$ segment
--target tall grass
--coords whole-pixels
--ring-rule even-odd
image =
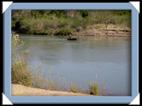
[[[32,86],[38,88],[47,89],[52,90],[56,90],[58,88],[56,82],[52,80],[44,78],[43,74],[42,76],[42,71],[39,71],[32,73]]]
[[[32,86],[32,76],[30,72],[27,67],[26,63],[23,61],[19,61],[15,62],[12,66],[12,83],[21,84],[27,86]]]
[[[69,90],[70,88],[70,91],[75,93],[79,92],[79,90],[75,84],[71,84]]]
[[[99,91],[98,84],[96,83],[90,83],[89,88],[89,93],[92,95],[99,95]]]
[[[27,64],[25,60],[16,53],[16,47],[20,44],[20,40],[18,35],[14,34],[12,37],[12,68],[11,72],[12,78],[12,83],[23,84],[21,85],[30,86],[32,85],[32,76],[27,66]]]

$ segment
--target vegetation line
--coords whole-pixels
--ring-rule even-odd
[[[94,11],[88,10],[50,10],[46,11],[42,10],[13,10],[12,13],[12,31],[23,34],[35,35],[60,36],[67,36],[71,34],[76,36],[79,35],[107,35],[120,36],[125,35],[120,32],[126,32],[124,33],[130,32],[131,23],[130,20],[131,12],[127,10],[92,10]]]

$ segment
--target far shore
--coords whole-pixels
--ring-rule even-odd
[[[123,27],[122,25],[122,27],[117,25],[109,24],[107,28],[108,29],[106,29],[104,24],[99,24],[95,25],[89,26],[85,29],[83,29],[77,32],[78,31],[72,32],[72,35],[71,36],[80,38],[83,37],[88,37],[92,36],[90,37],[101,38],[99,37],[104,38],[114,38],[118,37],[116,38],[122,37],[120,38],[127,37],[131,37],[131,29],[127,27]],[[46,34],[48,35],[44,34],[28,34],[24,33],[26,34],[21,33],[23,34],[18,33],[21,35],[26,36],[30,36],[28,35],[33,36],[51,36],[64,37],[68,37],[68,35],[50,35]]]
[[[123,27],[122,25],[122,27],[117,25],[109,24],[106,29],[104,24],[98,24],[96,25],[88,26],[86,29],[79,32],[76,32],[76,35],[84,35],[88,36],[101,37],[130,37],[131,33],[131,29],[127,27]]]

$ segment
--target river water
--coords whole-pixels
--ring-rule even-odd
[[[106,39],[98,40],[88,39],[73,41],[69,41],[65,39],[58,38],[40,37],[36,37],[22,36],[21,38],[24,43],[18,50],[18,53],[27,55],[26,56],[26,60],[28,64],[28,66],[32,71],[33,73],[37,71],[41,71],[40,72],[45,79],[54,81],[57,85],[59,89],[64,90],[68,90],[70,86],[71,85],[75,85],[81,90],[85,92],[87,92],[89,88],[89,84],[94,82],[98,84],[100,94],[103,95],[126,96],[130,96],[131,94],[131,81],[130,56],[130,39]]]

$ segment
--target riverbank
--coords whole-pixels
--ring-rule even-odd
[[[58,91],[52,90],[48,90],[37,88],[29,87],[17,84],[12,84],[12,95],[17,96],[89,96],[89,94],[80,93],[76,93],[64,91]]]
[[[107,26],[107,29],[104,24],[97,24],[95,25],[89,26],[84,30],[80,30],[79,32],[75,32],[74,35],[79,36],[87,36],[102,37],[130,37],[131,33],[131,29],[127,27],[121,26],[110,24]]]
[[[92,36],[93,35],[97,36],[102,35],[112,35],[123,36],[124,34],[124,32],[128,32],[128,30],[124,28],[127,28],[125,27],[131,28],[131,12],[127,10],[119,10],[115,11],[111,10],[92,10],[94,11],[87,10],[83,11],[85,10],[54,10],[56,11],[51,10],[47,11],[41,10],[16,10],[12,12],[12,31],[18,33],[22,33],[29,35],[48,35],[63,36],[67,36],[71,34],[74,35],[77,33],[76,35],[88,35]],[[116,30],[119,26],[120,30]],[[111,30],[110,28],[111,26]]]
[[[79,39],[85,38],[86,40],[86,37],[94,37],[95,39],[99,39],[99,38],[103,39],[108,38],[126,38],[131,37],[131,29],[128,27],[120,26],[112,24],[110,24],[106,27],[108,28],[106,30],[105,24],[95,24],[97,25],[92,25],[87,27],[86,29],[82,29],[79,31],[70,32],[73,34],[70,36],[77,38],[81,38]],[[29,35],[32,36],[42,36],[46,37],[46,36],[50,37],[57,36],[55,37],[65,38],[69,36],[67,35],[45,35],[47,34],[43,35],[38,34],[40,35],[35,34],[37,35],[35,35],[23,33],[24,34],[19,34],[25,36],[27,35],[28,37]]]

